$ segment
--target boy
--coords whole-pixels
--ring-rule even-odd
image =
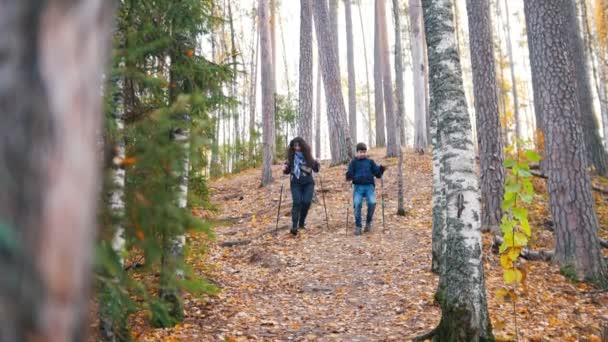
[[[367,157],[367,146],[363,143],[356,144],[356,158],[351,161],[346,172],[346,180],[351,181],[354,185],[353,196],[353,200],[355,219],[355,235],[361,235],[362,220],[361,219],[361,211],[364,197],[366,198],[368,207],[365,227],[364,232],[370,232],[372,228],[372,221],[376,203],[375,196],[375,184],[374,177],[381,178],[386,168],[382,165],[378,166],[373,160]]]

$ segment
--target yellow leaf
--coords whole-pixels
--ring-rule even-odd
[[[506,284],[516,284],[521,282],[523,276],[520,270],[516,268],[512,268],[504,271],[503,277]]]
[[[513,268],[513,261],[510,257],[510,253],[506,253],[501,255],[500,260],[502,267],[506,269],[509,269]]]
[[[515,248],[510,248],[507,253],[507,254],[512,261],[518,260],[517,259],[521,252],[521,248],[519,247],[513,247]]]

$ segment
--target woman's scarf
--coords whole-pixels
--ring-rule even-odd
[[[302,152],[296,152],[294,158],[294,165],[293,172],[297,179],[301,178],[300,177],[301,171],[300,167],[305,163],[304,158],[304,156]]]

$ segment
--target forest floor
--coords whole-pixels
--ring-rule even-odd
[[[215,228],[215,239],[210,239],[201,233],[190,233],[187,262],[198,272],[221,289],[217,295],[198,297],[186,295],[184,323],[169,329],[152,329],[141,314],[134,317],[134,334],[139,340],[190,341],[291,341],[313,340],[336,341],[403,341],[432,330],[438,323],[442,312],[433,299],[438,277],[431,273],[431,201],[432,173],[430,157],[407,152],[405,159],[405,185],[406,217],[397,216],[397,159],[383,159],[383,150],[371,151],[376,161],[389,166],[384,182],[386,231],[383,232],[380,182],[376,182],[378,204],[372,233],[354,237],[350,185],[344,181],[344,165],[330,168],[324,162],[321,173],[329,220],[329,230],[326,225],[320,181],[317,176],[316,187],[318,202],[312,206],[305,231],[294,239],[285,228],[290,225],[291,200],[288,178],[278,178],[280,165],[272,168],[277,181],[265,188],[259,188],[260,170],[250,170],[211,182],[212,200],[219,208],[216,213],[200,212],[206,218],[220,223]],[[518,290],[519,298],[514,306],[518,317],[513,316],[513,303],[500,301],[494,294],[503,284],[499,258],[490,251],[491,237],[487,234],[484,238],[484,260],[488,304],[495,336],[500,340],[514,340],[516,320],[520,341],[600,341],[600,330],[608,325],[608,293],[595,291],[589,284],[572,282],[560,274],[559,267],[546,262],[524,262],[528,272],[525,289]],[[552,249],[552,233],[546,229],[550,223],[543,180],[534,183],[540,194],[530,216],[535,228],[534,249]],[[608,227],[608,201],[602,195],[596,194],[601,227]],[[274,228],[282,183],[284,187],[278,234],[262,234]],[[221,244],[249,239],[251,243],[228,247]],[[608,230],[604,228],[599,234],[608,238]]]

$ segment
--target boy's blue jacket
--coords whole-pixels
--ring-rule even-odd
[[[366,157],[360,159],[356,158],[351,161],[349,165],[348,170],[346,173],[346,180],[351,181],[355,184],[360,185],[375,185],[374,177],[381,178],[385,170],[384,166],[379,166],[371,159]]]

